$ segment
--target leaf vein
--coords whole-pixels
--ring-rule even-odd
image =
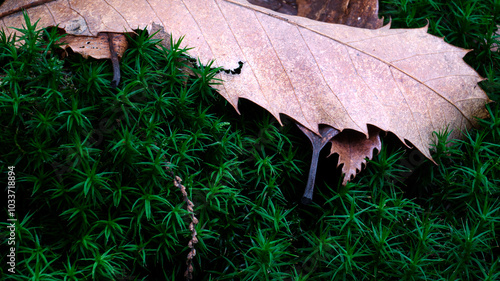
[[[410,112],[413,120],[413,124],[418,133],[421,143],[425,143],[425,142],[422,137],[421,133],[418,126],[418,122],[417,122],[413,112],[408,102],[403,90],[400,88],[395,77],[394,76],[393,68],[391,67],[389,67],[389,69],[391,73],[391,75],[394,81],[396,86],[400,92],[408,109]]]
[[[84,21],[87,27],[87,29],[91,35],[96,36],[98,35],[96,34],[94,35],[91,29],[89,24],[86,19],[78,10],[74,9],[71,5],[70,0],[67,0],[68,6],[71,10],[78,14]]]
[[[283,63],[276,50],[270,36],[269,35],[254,11],[255,17],[256,17],[258,21],[260,26],[264,32],[275,54],[275,55],[279,62],[286,76],[290,86],[291,86],[295,99],[301,110],[303,116],[305,117],[304,111],[299,100],[296,92],[292,82],[286,69],[283,64]],[[305,120],[308,122],[309,124],[309,120]]]
[[[57,23],[55,19],[54,15],[53,15],[51,10],[45,2],[44,5],[48,11],[51,16],[55,26],[56,24],[57,26]]]
[[[393,60],[389,62],[392,64],[393,63],[402,61],[418,57],[433,55],[445,54],[450,53],[461,53],[461,51],[445,51],[441,52],[427,53],[419,54],[415,54],[411,56],[403,58],[397,60]]]
[[[160,21],[164,29],[167,33],[170,33],[166,30],[166,26],[161,18],[157,13],[155,9],[154,9],[149,1],[150,0],[145,0],[148,5],[151,9],[155,15]],[[163,40],[167,40],[167,38],[166,38]]]
[[[115,12],[119,14],[125,22],[131,31],[132,29],[132,28],[124,16],[113,6],[108,3],[107,0],[103,0],[104,2],[114,10],[115,10]]]

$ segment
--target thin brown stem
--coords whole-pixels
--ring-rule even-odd
[[[181,191],[184,200],[187,204],[187,209],[190,214],[191,218],[191,222],[189,225],[189,229],[191,232],[191,239],[188,243],[188,246],[190,249],[189,253],[188,253],[186,262],[187,268],[184,275],[187,281],[193,280],[193,275],[194,269],[193,264],[193,260],[196,254],[195,244],[198,243],[196,228],[198,221],[194,214],[194,205],[192,201],[188,197],[187,191],[185,186],[181,184],[182,180],[180,177],[175,175],[166,164],[166,169],[171,175],[174,179],[174,185]]]
[[[118,85],[120,81],[121,76],[120,73],[120,69],[118,57],[113,40],[114,36],[114,33],[107,33],[108,37],[109,49],[110,50],[111,58],[113,69],[113,79],[111,83],[111,88],[116,88]]]
[[[319,155],[321,150],[333,137],[339,133],[339,131],[331,127],[325,126],[319,129],[320,136],[308,129],[297,123],[297,126],[304,132],[311,142],[313,151],[312,155],[312,159],[309,174],[307,184],[304,194],[301,200],[302,204],[310,204],[312,201],[314,189],[315,180],[317,169]]]

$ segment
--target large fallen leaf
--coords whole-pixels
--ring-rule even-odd
[[[345,130],[339,134],[338,130],[321,132],[319,136],[304,127],[298,125],[301,130],[305,133],[310,140],[312,145],[312,159],[306,187],[302,200],[306,205],[312,201],[313,192],[320,150],[329,142],[331,143],[330,150],[330,155],[335,154],[339,155],[337,168],[340,165],[344,176],[342,184],[345,185],[359,173],[366,164],[367,160],[372,158],[375,148],[380,152],[381,147],[380,134],[380,130],[374,129],[370,130],[368,138],[364,135],[352,130]],[[378,0],[344,0],[334,1],[312,0],[297,0],[298,8],[298,15],[325,22],[336,23],[357,27],[375,29],[383,27],[383,20],[378,18]],[[287,13],[287,10],[283,11],[283,7],[280,0],[248,0],[250,3],[265,7],[281,13]]]
[[[368,136],[368,124],[393,133],[404,142],[410,142],[430,159],[429,144],[434,141],[432,132],[441,130],[448,126],[455,131],[451,137],[458,136],[460,130],[475,124],[474,116],[481,118],[488,116],[484,106],[489,100],[477,84],[482,78],[461,59],[468,51],[445,43],[443,39],[427,34],[427,29],[391,29],[387,26],[374,30],[363,29],[314,21],[306,18],[285,15],[250,4],[243,0],[127,0],[91,0],[22,1],[6,0],[0,9],[2,27],[22,27],[22,17],[19,12],[11,14],[5,13],[24,5],[31,5],[28,11],[31,18],[41,18],[38,26],[52,26],[57,24],[69,34],[95,36],[102,32],[131,32],[137,28],[151,27],[154,21],[164,26],[166,31],[176,37],[185,36],[184,45],[195,48],[189,53],[204,63],[214,60],[216,65],[228,69],[236,69],[243,63],[240,74],[219,73],[224,82],[216,88],[237,110],[238,98],[246,98],[265,108],[279,120],[279,114],[285,114],[319,135],[318,124],[325,124],[342,131],[346,129],[356,130]]]

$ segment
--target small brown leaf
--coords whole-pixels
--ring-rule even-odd
[[[343,165],[342,171],[344,175],[343,184],[344,185],[355,177],[358,172],[362,170],[364,164],[366,166],[366,158],[372,159],[373,155],[373,150],[376,149],[380,152],[381,146],[380,135],[380,130],[371,126],[369,128],[369,136],[368,138],[363,134],[351,130],[349,133],[343,132],[334,137],[331,141],[331,151],[329,156],[335,153],[339,155],[338,166]]]
[[[161,45],[168,49],[171,49],[171,43],[170,45],[171,39],[171,34],[165,31],[164,27],[161,25],[154,22],[153,21],[151,28],[150,34],[152,34],[152,39],[162,40],[161,41]]]
[[[383,19],[378,19],[378,0],[307,0],[297,0],[298,10],[298,16],[301,16],[320,21],[364,28],[373,29],[380,28],[383,24]]]
[[[287,1],[281,0],[248,0],[249,3],[263,7],[278,12],[289,15],[297,15],[298,10],[297,9],[297,5],[295,0],[285,0]]]
[[[92,57],[98,59],[111,59],[113,67],[113,79],[110,86],[114,88],[119,84],[120,78],[120,74],[119,59],[122,57],[128,46],[128,42],[124,34],[116,33],[99,33],[97,37],[68,35],[62,38],[59,42],[62,43],[61,47],[65,49],[70,48],[76,53],[80,54],[85,58]]]
[[[68,35],[62,38],[60,41],[60,43],[64,44],[60,47],[65,48],[70,48],[76,53],[81,54],[85,58],[92,57],[98,59],[110,59],[111,55],[107,33],[99,33],[97,37],[87,36],[80,36]],[[128,43],[125,35],[121,34],[114,34],[112,40],[114,47],[119,58],[121,58],[128,47]]]

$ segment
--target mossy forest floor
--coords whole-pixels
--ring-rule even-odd
[[[176,40],[171,50],[160,49],[144,30],[131,40],[121,63],[122,81],[116,89],[111,88],[112,71],[110,63],[72,55],[62,60],[56,44],[59,34],[54,30],[39,30],[32,21],[22,32],[24,44],[15,47],[13,39],[0,35],[0,180],[7,187],[9,167],[14,166],[16,186],[15,226],[16,274],[7,271],[10,232],[6,212],[2,211],[0,275],[8,280],[182,280],[185,271],[191,220],[181,193],[174,185],[166,166],[183,180],[198,220],[194,280],[500,280],[500,77],[497,27],[500,19],[500,1],[395,1],[381,1],[381,15],[392,20],[392,28],[429,26],[429,31],[460,47],[474,49],[464,59],[487,79],[479,84],[496,103],[487,105],[491,118],[480,121],[480,128],[464,132],[463,140],[446,141],[446,131],[436,132],[439,140],[434,146],[434,164],[402,146],[390,135],[385,138],[382,150],[354,181],[343,188],[335,157],[320,160],[314,204],[307,206],[299,204],[305,185],[311,153],[307,139],[291,121],[281,126],[266,112],[250,102],[242,101],[240,116],[210,87],[215,71],[208,66],[195,66],[191,76],[181,71],[188,59]]]

